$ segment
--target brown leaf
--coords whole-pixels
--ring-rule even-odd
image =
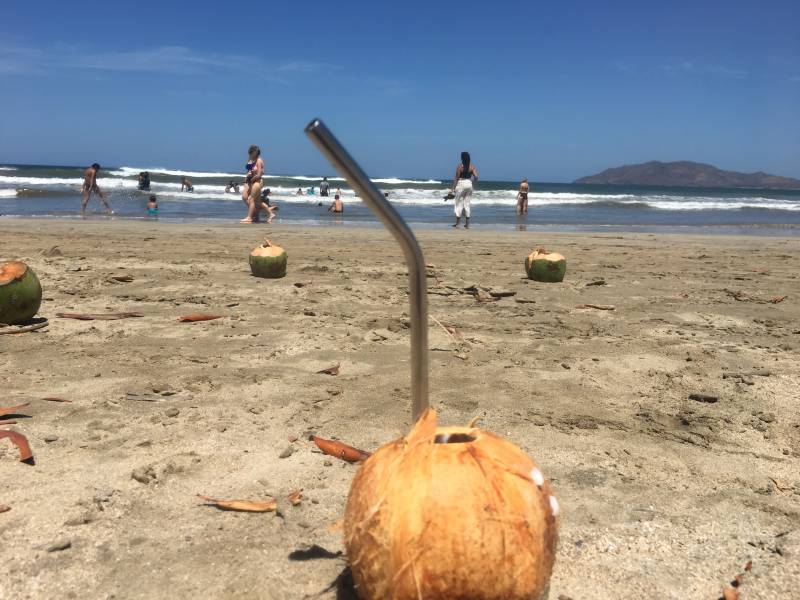
[[[57,313],[56,317],[81,320],[117,320],[131,318],[137,318],[145,316],[141,313],[135,312],[122,312],[118,313],[99,313],[95,314],[91,313]]]
[[[26,437],[22,434],[13,430],[0,430],[0,439],[9,438],[11,442],[17,446],[20,454],[20,462],[33,462],[33,455]]]
[[[10,511],[11,509],[11,507],[7,505],[4,505],[0,504],[0,513],[4,513]]]
[[[19,410],[29,405],[29,403],[24,403],[19,405],[8,407],[0,407],[0,418],[4,415],[13,414],[18,414]]]
[[[58,397],[45,397],[41,400],[53,402],[67,403],[71,403],[72,401],[70,400]]]
[[[738,589],[731,587],[726,587],[723,591],[723,600],[739,600],[740,596]]]
[[[14,335],[38,330],[46,327],[49,325],[49,321],[45,318],[43,322],[37,323],[31,325],[18,327],[4,327],[0,330],[0,334],[7,334]]]
[[[370,453],[357,449],[338,441],[320,438],[312,435],[311,439],[323,453],[353,463],[365,460],[370,456]]]
[[[198,494],[198,497],[206,503],[222,510],[249,512],[271,512],[277,510],[277,502],[272,499],[265,501],[233,500],[221,500],[215,499],[202,495]]]
[[[607,311],[612,311],[616,308],[612,305],[607,305],[585,304],[581,304],[576,306],[577,309],[593,309]]]
[[[299,489],[292,492],[288,495],[288,499],[292,506],[296,506],[300,504],[303,498],[302,494],[302,490]]]
[[[785,295],[781,296],[776,296],[770,299],[770,303],[776,304],[784,301],[787,297],[788,296]]]
[[[215,315],[207,314],[195,313],[191,314],[182,316],[177,319],[181,322],[194,322],[207,321],[214,320],[222,318],[222,315]]]
[[[340,371],[340,362],[335,365],[330,367],[316,372],[318,374],[325,374],[333,376],[337,376]]]

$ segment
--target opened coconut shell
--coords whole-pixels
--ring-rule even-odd
[[[525,269],[527,274],[530,279],[541,282],[559,282],[563,281],[566,271],[566,259],[560,253],[548,253],[542,247],[533,251],[526,257],[525,264]]]
[[[40,308],[42,297],[42,289],[35,272],[22,261],[11,261],[0,264],[0,323],[9,324],[19,324],[27,322],[34,317]]]
[[[257,277],[268,278],[280,278],[286,275],[287,262],[288,256],[284,249],[278,246],[273,245],[269,240],[265,240],[264,245],[254,248],[250,254],[249,261],[252,274]]]
[[[556,551],[558,503],[535,463],[515,445],[493,434],[471,427],[437,427],[435,411],[426,411],[408,436],[383,446],[363,463],[351,486],[345,514],[345,545],[358,595],[363,600],[466,600],[533,600],[541,598],[547,590]]]

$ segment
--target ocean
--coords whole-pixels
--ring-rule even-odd
[[[588,185],[532,182],[527,218],[515,215],[517,181],[478,181],[472,200],[472,226],[482,229],[528,229],[532,230],[688,232],[781,235],[800,235],[800,190],[737,189]],[[151,193],[158,195],[159,220],[237,222],[247,212],[239,194],[224,192],[229,180],[242,181],[243,173],[181,171],[162,168],[128,166],[102,169],[97,182],[107,194],[115,215],[104,216],[99,199],[91,198],[88,212],[89,218],[120,219],[145,219],[148,193],[137,191],[138,172],[148,170],[151,178]],[[83,167],[0,165],[0,217],[79,218]],[[313,186],[317,189],[321,177],[309,175],[266,175],[264,185],[272,190],[271,198],[280,208],[275,223],[322,225],[330,223],[367,226],[378,225],[373,215],[339,177],[329,177],[332,192],[340,186],[346,212],[334,216],[326,211],[332,198],[294,194]],[[445,180],[386,177],[373,180],[413,227],[441,227],[453,222],[453,201],[442,201],[450,182]],[[182,176],[192,179],[194,192],[180,192]]]

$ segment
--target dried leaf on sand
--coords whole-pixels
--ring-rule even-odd
[[[299,489],[292,492],[288,495],[288,499],[292,506],[296,506],[300,504],[302,500],[303,496],[302,494],[302,490]]]
[[[777,296],[773,297],[770,299],[770,303],[776,304],[784,301],[787,297],[786,295],[781,295],[783,296]]]
[[[19,411],[28,405],[28,403],[24,403],[19,405],[7,407],[0,407],[0,417],[3,417],[4,415],[15,414],[19,413]]]
[[[9,438],[11,442],[17,446],[20,454],[20,462],[29,462],[33,460],[33,455],[27,439],[23,434],[13,430],[0,430],[0,439]]]
[[[80,320],[118,320],[130,318],[137,318],[144,317],[143,313],[133,312],[122,312],[118,313],[57,313],[56,317]]]
[[[615,306],[611,305],[584,304],[581,304],[576,306],[577,309],[593,309],[607,311],[611,311],[615,310]]]
[[[70,400],[58,397],[45,397],[41,399],[45,401],[64,403],[72,403],[72,401]]]
[[[232,500],[221,500],[212,498],[198,494],[198,497],[206,503],[222,510],[238,511],[243,512],[271,512],[277,510],[277,502],[273,499],[266,501]]]
[[[340,371],[340,363],[337,364],[328,368],[318,371],[317,370],[317,374],[325,374],[333,376],[337,376]]]
[[[4,505],[0,504],[0,513],[4,513],[10,511],[11,509],[11,507],[7,505]]]
[[[320,438],[312,435],[311,439],[323,453],[353,463],[365,460],[370,456],[370,453],[360,450],[338,441]]]
[[[222,315],[202,314],[198,313],[191,314],[182,316],[177,319],[181,322],[197,322],[214,320],[222,318]]]

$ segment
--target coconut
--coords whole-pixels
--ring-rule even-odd
[[[530,255],[526,257],[525,264],[525,269],[530,279],[542,282],[559,282],[563,281],[566,271],[566,259],[559,253],[547,253],[543,247],[532,251]]]
[[[19,261],[11,261],[0,264],[0,323],[9,324],[15,324],[24,323],[34,317],[40,308],[42,297],[42,289],[39,281],[34,271],[23,262]]]
[[[537,600],[546,594],[555,556],[558,504],[536,464],[515,445],[500,437],[473,427],[437,427],[435,411],[426,410],[408,436],[384,445],[363,463],[351,486],[345,513],[345,544],[358,596],[363,600],[464,600]]]
[[[288,256],[284,249],[278,246],[273,245],[269,240],[265,240],[264,245],[254,248],[250,254],[249,260],[252,274],[257,277],[268,278],[280,278],[286,275],[287,260]]]

